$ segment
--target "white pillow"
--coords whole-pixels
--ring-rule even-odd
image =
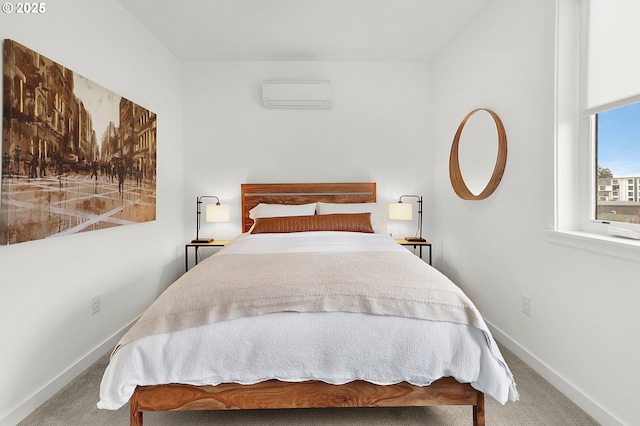
[[[280,204],[272,204],[260,203],[249,211],[249,216],[251,219],[271,217],[298,216],[303,216],[314,215],[316,210],[316,203],[294,205]]]
[[[370,212],[372,225],[375,233],[387,233],[387,228],[386,217],[383,208],[376,203],[332,203],[318,202],[316,210],[318,214],[353,213],[361,213]]]

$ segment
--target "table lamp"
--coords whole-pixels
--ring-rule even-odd
[[[389,204],[389,220],[412,220],[412,213],[413,209],[412,204],[402,202],[403,198],[417,198],[418,208],[418,228],[415,237],[405,237],[405,240],[410,241],[416,241],[423,242],[427,241],[422,236],[422,206],[423,200],[422,196],[414,195],[402,195],[396,203]]]
[[[208,204],[206,207],[206,211],[205,220],[208,222],[226,222],[230,220],[230,207],[227,205],[221,205],[218,197],[206,195],[197,197],[197,218],[196,239],[192,240],[192,243],[208,243],[213,241],[213,238],[200,238],[199,233],[201,225],[201,217],[202,215],[201,206],[203,202],[202,200],[208,198],[214,198],[217,202],[214,204]]]

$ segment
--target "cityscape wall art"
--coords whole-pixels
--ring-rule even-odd
[[[15,41],[5,39],[3,45],[2,174],[0,212],[0,244],[6,245],[156,220],[156,114],[101,86]]]

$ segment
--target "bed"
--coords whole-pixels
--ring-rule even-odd
[[[399,245],[384,232],[384,216],[376,205],[376,183],[295,184],[241,184],[243,234],[195,267],[169,287],[116,346],[101,384],[99,408],[116,410],[129,401],[131,426],[142,425],[144,411],[460,405],[472,406],[472,425],[485,425],[484,404],[485,392],[502,403],[519,398],[512,375],[479,313],[463,292],[444,276]]]

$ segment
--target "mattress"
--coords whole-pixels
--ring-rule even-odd
[[[415,316],[374,314],[364,311],[319,311],[281,308],[238,317],[221,318],[171,331],[153,331],[147,334],[132,334],[136,338],[123,338],[112,356],[101,382],[99,408],[118,409],[128,401],[136,386],[175,383],[199,385],[215,385],[228,382],[250,384],[272,379],[292,382],[318,380],[333,384],[341,384],[354,380],[363,380],[383,385],[405,381],[415,385],[425,386],[442,377],[451,376],[491,396],[501,403],[518,398],[514,379],[484,321],[480,318],[470,322],[420,318]],[[235,239],[224,248],[192,269],[194,275],[203,274],[224,256],[299,253],[313,254],[351,252],[403,256],[415,256],[386,235],[349,232],[301,232],[289,234],[244,234]],[[451,291],[460,292],[448,279],[426,263],[420,262],[427,273],[452,286]],[[212,276],[211,285],[215,286],[217,280]]]

